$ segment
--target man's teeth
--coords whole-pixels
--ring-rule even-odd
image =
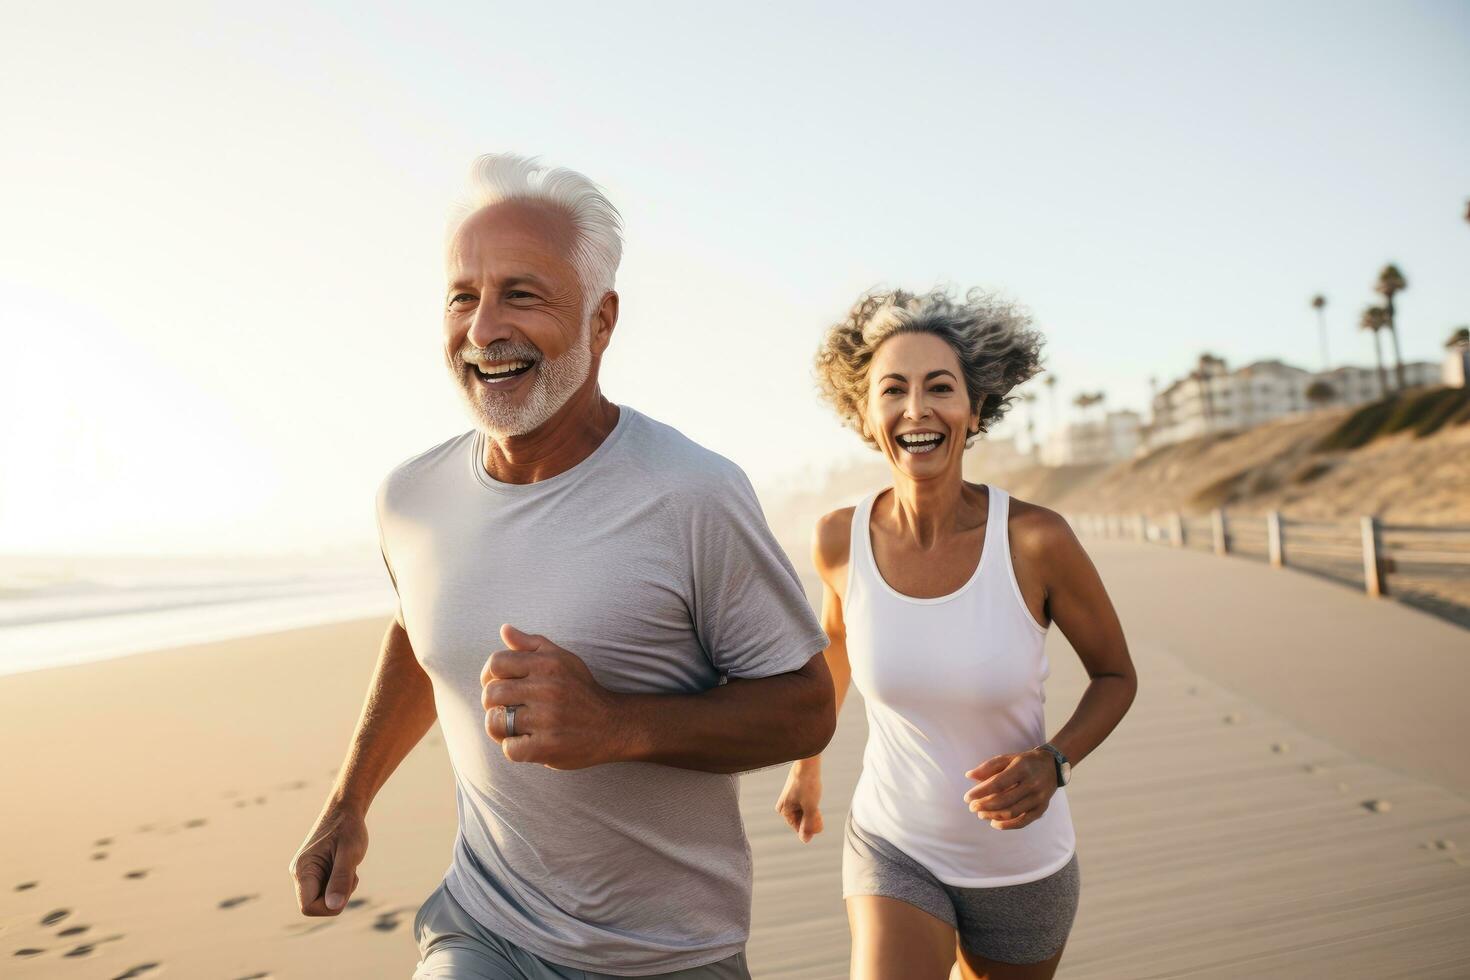
[[[492,378],[520,370],[529,366],[530,362],[524,361],[513,361],[490,365],[477,365],[477,368],[482,375]]]

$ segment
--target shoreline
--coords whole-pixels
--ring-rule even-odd
[[[0,646],[9,643],[25,652],[0,655],[0,678],[36,673],[237,640],[246,640],[317,627],[392,616],[394,608],[393,601],[361,598],[335,601],[324,608],[316,596],[298,601],[277,599],[272,607],[262,609],[260,604],[237,603],[214,606],[206,604],[163,610],[144,610],[90,619],[59,620],[0,628]],[[98,639],[116,629],[109,639]]]

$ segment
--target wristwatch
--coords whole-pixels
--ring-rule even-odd
[[[1067,785],[1070,780],[1071,765],[1063,753],[1049,742],[1043,744],[1040,748],[1046,750],[1053,756],[1057,775],[1057,783],[1059,787]]]

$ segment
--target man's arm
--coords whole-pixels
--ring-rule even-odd
[[[357,885],[356,868],[367,850],[366,813],[379,790],[436,719],[431,681],[419,665],[403,625],[396,618],[387,629],[363,708],[348,749],[347,756],[318,819],[287,869],[295,883],[300,911],[307,916],[337,915]]]
[[[796,671],[757,679],[732,678],[725,684],[697,694],[620,694],[599,686],[582,660],[544,637],[529,635],[506,625],[501,634],[508,649],[492,654],[482,674],[487,731],[510,761],[541,763],[553,768],[572,769],[619,761],[644,761],[709,772],[735,773],[816,755],[826,746],[835,729],[834,693],[830,675],[820,651]],[[509,733],[506,705],[515,705],[515,733]]]

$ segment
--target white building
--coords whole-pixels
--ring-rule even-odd
[[[1453,341],[1446,346],[1446,351],[1441,370],[1441,383],[1447,386],[1463,388],[1467,386],[1467,376],[1470,376],[1470,344]]]
[[[1248,428],[1287,415],[1318,407],[1359,405],[1384,396],[1377,369],[1346,366],[1315,374],[1277,360],[1259,361],[1231,371],[1223,359],[1204,354],[1193,372],[1175,381],[1153,398],[1154,420],[1149,432],[1149,445],[1159,446],[1210,433]],[[1405,383],[1410,387],[1440,384],[1440,366],[1426,362],[1404,364]],[[1306,396],[1309,388],[1320,380],[1332,390],[1331,398],[1315,403]],[[1386,367],[1390,387],[1395,383],[1393,367]]]
[[[1134,411],[1120,410],[1107,413],[1103,419],[1070,423],[1049,434],[1041,449],[1041,461],[1048,466],[1107,463],[1131,457],[1141,445],[1142,437],[1141,417]]]

